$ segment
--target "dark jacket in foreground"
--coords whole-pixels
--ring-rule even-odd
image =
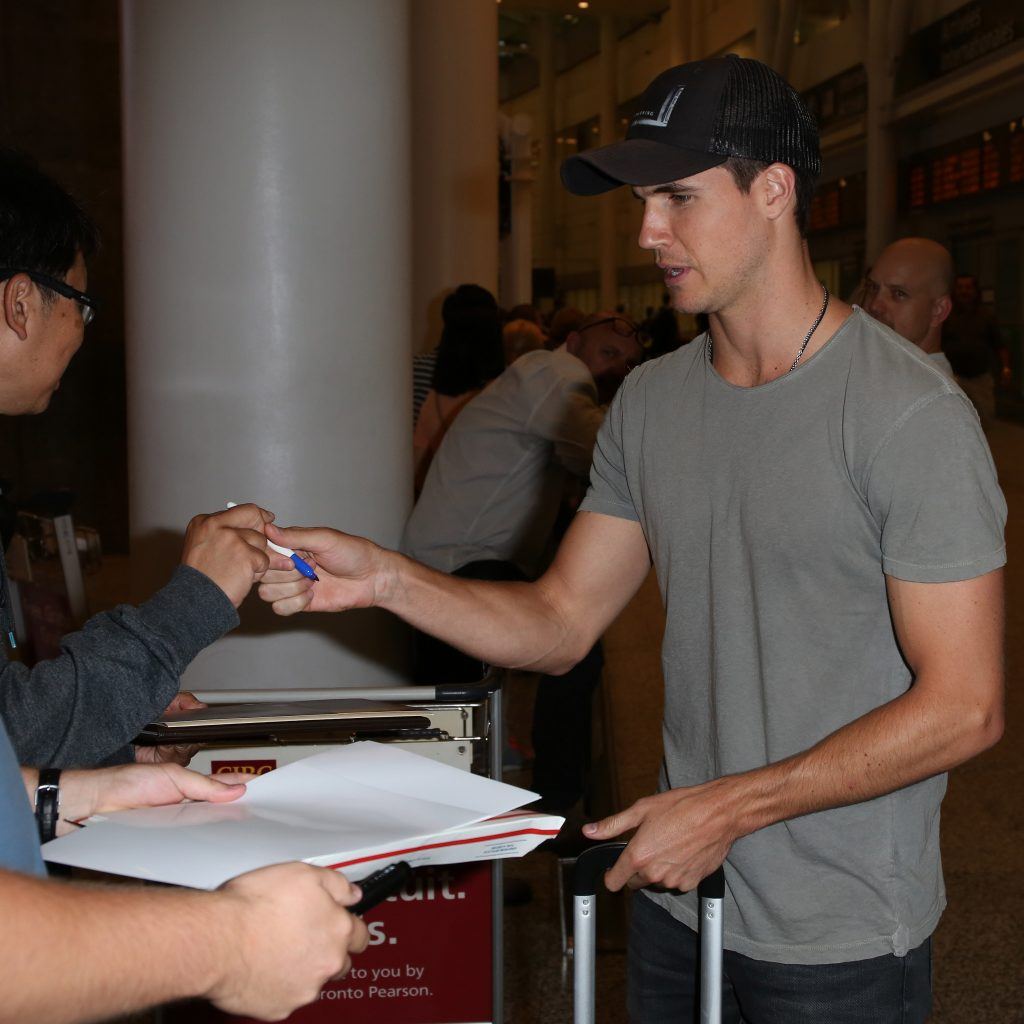
[[[238,624],[238,613],[222,590],[202,572],[179,565],[168,584],[139,606],[122,605],[91,617],[79,631],[63,638],[60,657],[38,663],[31,669],[16,661],[0,660],[0,714],[19,763],[26,766],[89,767],[103,762],[131,760],[126,748],[143,726],[159,717],[179,689],[180,675],[198,652]],[[0,561],[1,584],[6,594],[7,578]]]

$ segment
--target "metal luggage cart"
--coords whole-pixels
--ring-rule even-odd
[[[211,705],[338,700],[362,700],[395,705],[394,728],[378,719],[369,732],[338,722],[315,722],[297,731],[293,725],[278,732],[271,723],[258,738],[244,737],[227,731],[205,737],[190,767],[210,773],[240,769],[258,774],[302,758],[334,745],[365,739],[394,743],[421,755],[495,779],[501,779],[503,722],[500,677],[491,676],[475,683],[379,688],[315,688],[276,690],[237,689],[197,692],[198,698]],[[503,863],[499,860],[490,862],[491,968],[491,1013],[486,1024],[503,1024]],[[350,1004],[337,1008],[347,1021],[355,1019],[355,1007]],[[297,1010],[296,1019],[320,1020],[328,1017],[305,1017]],[[422,1024],[449,1024],[429,1019]],[[481,1024],[482,1018],[472,1017],[473,1024]],[[458,970],[460,964],[452,962],[452,971]]]

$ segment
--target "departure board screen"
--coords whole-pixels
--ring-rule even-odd
[[[903,209],[916,210],[994,192],[1008,187],[1024,185],[1024,119],[988,129],[954,143],[916,155],[901,169],[901,197]]]
[[[862,172],[850,176],[823,183],[817,189],[812,201],[809,222],[809,231],[815,232],[862,225],[865,219],[866,205],[866,175]]]

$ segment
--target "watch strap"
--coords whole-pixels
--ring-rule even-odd
[[[55,838],[59,813],[59,789],[60,769],[50,768],[39,769],[39,775],[35,795],[35,814],[41,843],[45,843]]]

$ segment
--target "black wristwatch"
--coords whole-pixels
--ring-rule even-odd
[[[45,843],[55,838],[59,813],[59,789],[60,769],[46,768],[39,770],[38,782],[35,794],[35,814],[41,843]]]

